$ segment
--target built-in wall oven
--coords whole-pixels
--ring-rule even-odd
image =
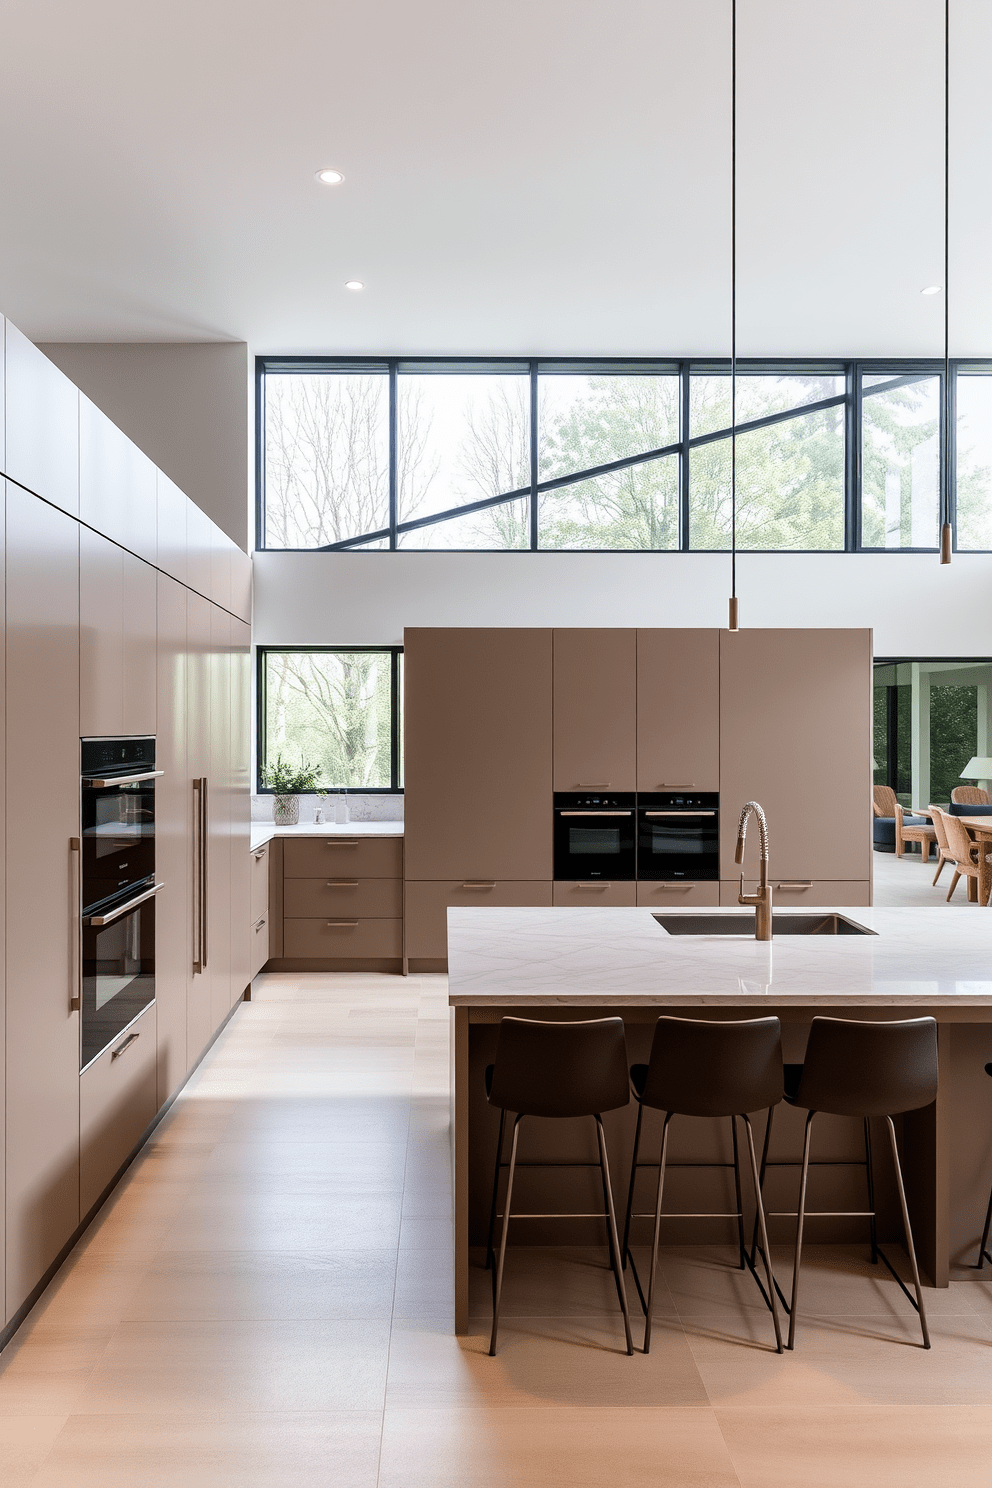
[[[155,882],[155,780],[164,772],[155,768],[155,739],[149,737],[81,740],[81,1011],[81,1070],[87,1067],[149,1004],[155,997],[155,897],[162,885]]]
[[[634,880],[636,876],[636,841],[635,822],[636,798],[634,793],[610,793],[601,791],[593,794],[555,792],[553,821],[554,874],[555,880],[598,881]]]
[[[660,792],[651,794],[637,793],[637,878],[648,881],[710,881],[719,880],[719,793]]]

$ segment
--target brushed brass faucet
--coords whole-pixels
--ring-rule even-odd
[[[740,876],[739,904],[754,906],[756,911],[755,939],[772,941],[773,935],[773,901],[772,888],[768,880],[769,857],[767,820],[762,807],[756,801],[748,801],[742,809],[738,827],[735,862],[738,866],[743,864],[748,816],[753,812],[757,819],[760,843],[760,876],[758,890],[754,895],[745,895],[743,869]]]

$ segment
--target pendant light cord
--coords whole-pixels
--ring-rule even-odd
[[[736,349],[737,327],[736,301],[736,147],[737,111],[737,0],[731,0],[732,22],[731,88],[732,98],[731,161],[731,279],[731,331],[731,497],[732,577],[731,598],[736,600]]]

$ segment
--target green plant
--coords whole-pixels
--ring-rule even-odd
[[[320,769],[302,758],[297,768],[283,759],[280,752],[274,764],[264,766],[262,770],[262,779],[265,786],[280,796],[314,792],[319,782]]]

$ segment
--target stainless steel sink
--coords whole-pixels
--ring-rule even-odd
[[[755,937],[755,917],[753,913],[731,911],[725,914],[700,915],[690,914],[681,915],[658,913],[653,916],[662,928],[671,935],[694,936],[726,936]],[[773,914],[772,921],[773,935],[875,935],[875,932],[837,913]]]

